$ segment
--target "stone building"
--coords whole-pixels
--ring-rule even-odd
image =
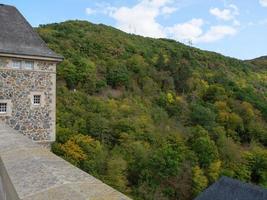
[[[55,140],[55,125],[56,85],[56,66],[63,58],[48,48],[44,42],[34,30],[31,26],[15,7],[6,5],[0,4],[0,123],[6,123],[11,127],[38,142],[50,142]]]

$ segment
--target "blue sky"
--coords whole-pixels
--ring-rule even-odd
[[[87,20],[94,23],[101,23],[113,26],[127,32],[157,38],[162,37],[169,38],[204,49],[221,53],[230,56],[242,59],[248,59],[258,57],[263,55],[267,55],[267,0],[114,0],[110,1],[106,0],[47,0],[43,1],[29,0],[2,0],[1,3],[13,5],[18,8],[33,26],[56,22],[60,22],[71,19],[78,19]]]

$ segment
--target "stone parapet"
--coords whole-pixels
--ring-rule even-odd
[[[5,124],[0,124],[0,193],[0,200],[131,200],[127,197],[88,174],[75,167],[52,153],[48,150],[33,142]]]

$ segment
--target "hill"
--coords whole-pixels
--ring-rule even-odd
[[[57,93],[57,141],[53,145],[53,151],[65,159],[108,184],[136,199],[152,200],[177,199],[185,200],[192,199],[222,175],[228,176],[267,187],[267,75],[266,64],[260,60],[244,61],[186,46],[173,40],[147,38],[128,34],[104,25],[95,25],[85,21],[69,21],[58,24],[42,25],[36,30],[54,51],[65,56],[65,61],[58,66]]]
[[[252,60],[247,61],[247,62],[252,64],[259,69],[266,70],[267,68],[267,56],[263,56]]]

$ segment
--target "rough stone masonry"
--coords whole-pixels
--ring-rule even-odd
[[[0,114],[0,120],[8,124],[13,128],[21,132],[36,141],[53,141],[55,138],[55,102],[56,70],[56,64],[52,62],[42,61],[34,61],[33,70],[12,69],[12,59],[0,57],[0,102],[7,102],[7,108],[9,111]],[[40,104],[34,105],[33,101],[34,95],[40,95]]]

